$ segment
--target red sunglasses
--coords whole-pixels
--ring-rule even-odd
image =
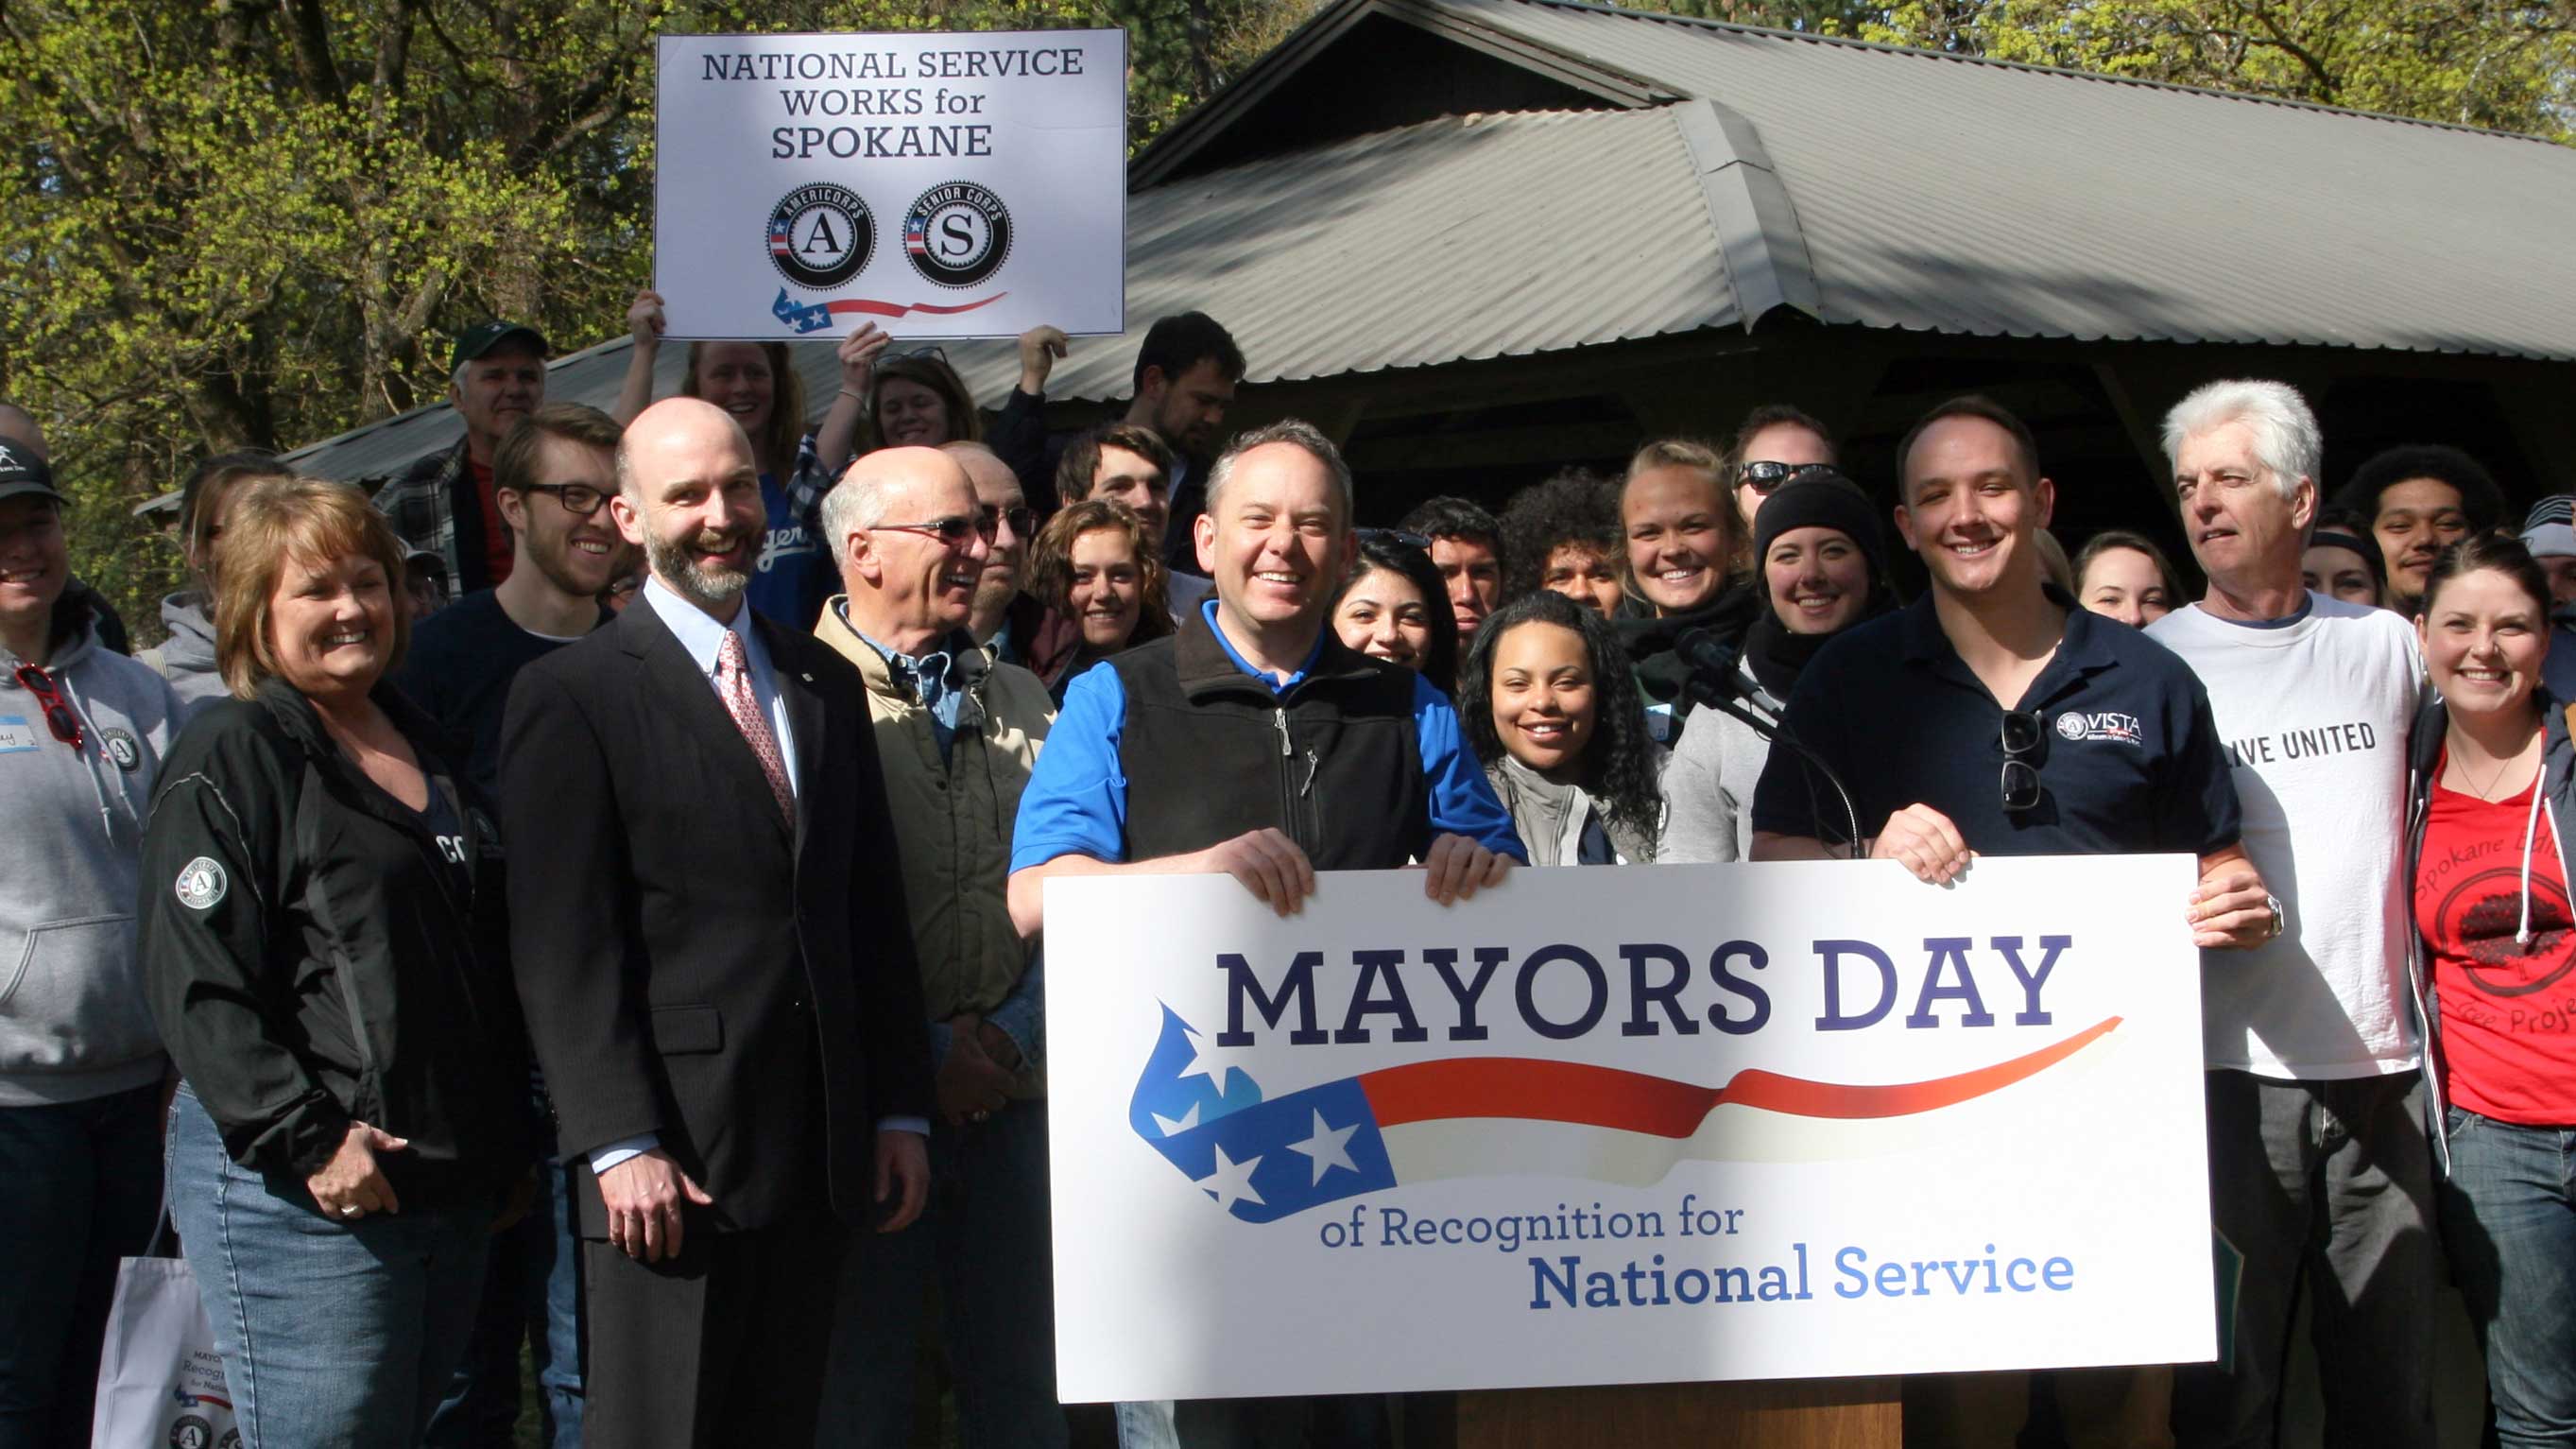
[[[71,746],[77,752],[81,748],[85,737],[81,722],[42,669],[34,665],[21,665],[13,672],[15,681],[34,695],[41,706],[49,728],[55,737]]]

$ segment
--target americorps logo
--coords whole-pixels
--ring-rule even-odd
[[[1246,1223],[1269,1223],[1355,1195],[1444,1179],[1530,1175],[1561,1176],[1632,1185],[1657,1183],[1680,1162],[1770,1158],[1783,1136],[1767,1127],[1917,1118],[1979,1099],[2037,1076],[2109,1036],[2122,1024],[2116,1015],[2030,1052],[1941,1078],[1897,1084],[1844,1084],[1744,1069],[1715,1087],[1588,1064],[1527,1058],[1448,1056],[1345,1076],[1269,1099],[1250,1073],[1226,1063],[1179,1014],[1163,1004],[1161,1030],[1130,1101],[1130,1127],[1221,1208]],[[1795,1134],[1799,1156],[1839,1155],[1808,1129]],[[1731,1122],[1717,1121],[1722,1107],[1742,1109]]]
[[[2085,712],[2068,710],[2057,715],[2055,727],[2060,737],[2071,743],[2106,741],[2144,747],[2143,723],[2133,714],[2114,711]]]

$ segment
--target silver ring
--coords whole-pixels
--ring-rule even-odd
[[[353,1204],[342,1206],[340,1213],[343,1218],[356,1218],[361,1213],[360,1206]]]

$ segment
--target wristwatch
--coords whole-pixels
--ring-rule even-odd
[[[2266,903],[2271,919],[2267,941],[2279,938],[2286,932],[2286,919],[2283,905],[2277,896],[2267,893]]]

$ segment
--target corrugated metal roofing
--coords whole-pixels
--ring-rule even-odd
[[[1077,339],[1048,382],[1051,397],[1107,400],[1128,395],[1136,345],[1154,317],[1197,308],[1221,319],[1244,345],[1253,381],[1285,380],[1537,352],[1737,322],[1711,217],[1671,111],[1489,114],[1438,120],[1188,178],[1129,198],[1128,337]],[[461,426],[443,404],[347,434],[293,455],[310,472],[349,479],[381,475],[458,438]],[[549,375],[549,397],[607,406],[616,398],[632,345],[624,337],[558,361]],[[953,343],[945,349],[982,401],[998,403],[1017,377],[1011,343]],[[839,384],[830,344],[799,344],[797,365],[818,418]],[[659,360],[657,394],[676,387],[685,347],[668,346]]]
[[[1751,321],[1781,305],[1839,324],[1979,335],[2323,345],[2573,359],[2576,345],[2576,150],[2521,137],[1551,0],[1387,0],[1387,12],[1534,48],[1694,100],[1652,109],[1452,117],[1149,186],[1129,197],[1128,335],[1077,340],[1049,383],[1052,397],[1101,401],[1126,396],[1136,346],[1154,317],[1196,307],[1222,319],[1244,345],[1255,384],[1546,351]],[[443,405],[359,429],[293,456],[326,477],[376,477],[457,438],[460,425]],[[607,406],[629,356],[622,338],[557,362],[550,394]],[[1017,374],[1008,342],[947,347],[979,398],[997,402]],[[828,343],[795,349],[817,417],[838,383]],[[662,356],[659,392],[675,385],[683,348]],[[1312,24],[1377,2],[1341,0]]]
[[[1825,321],[1987,335],[2316,344],[2576,359],[2576,149],[2524,138],[2214,93],[1538,0],[1429,0],[1441,12],[1731,107],[1752,122],[1785,183],[1814,263]]]

